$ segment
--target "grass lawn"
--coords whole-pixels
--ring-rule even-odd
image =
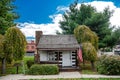
[[[92,71],[91,65],[90,62],[86,62],[84,67],[82,63],[80,65],[81,70],[80,73],[83,74],[98,74],[98,72],[96,71]]]
[[[65,78],[67,79],[62,78],[59,78],[55,79],[28,79],[31,80],[120,80],[120,78]]]
[[[82,70],[82,71],[79,72],[82,74],[99,74],[96,72],[91,70],[91,66],[89,62],[88,61],[84,67],[83,66],[81,63],[80,66]],[[22,73],[26,72],[28,69],[26,63],[28,60],[34,60],[34,56],[25,56],[23,60],[24,64],[24,67],[22,66],[19,67],[19,74]],[[16,74],[16,67],[13,66],[13,64],[7,64],[6,70],[6,74]],[[1,74],[1,69],[0,72]]]
[[[79,73],[84,74],[99,74],[95,71],[89,70],[83,70]]]
[[[26,62],[26,61],[30,60],[34,60],[34,56],[25,56],[23,60],[24,62],[25,64]]]
[[[25,56],[23,60],[24,64],[24,66],[20,66],[19,69],[19,74],[22,73],[24,73],[25,70],[26,72],[27,68],[26,62],[29,60],[34,60],[34,56]],[[17,67],[13,66],[13,64],[7,64],[6,69],[6,74],[16,74],[16,68]],[[1,71],[0,69],[0,73],[1,75]],[[1,69],[1,65],[0,67]]]

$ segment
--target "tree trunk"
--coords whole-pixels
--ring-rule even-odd
[[[5,65],[6,59],[4,57],[2,60],[2,74],[5,74],[6,70],[5,72],[6,68],[6,63]]]
[[[93,61],[91,61],[91,66],[93,71],[95,71],[95,66]]]
[[[19,66],[16,66],[17,73],[18,75],[18,72]]]

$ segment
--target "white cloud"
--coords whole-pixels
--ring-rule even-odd
[[[26,36],[35,36],[35,31],[41,30],[42,32],[43,30],[43,34],[47,35],[45,34],[56,34],[56,32],[57,30],[61,32],[62,32],[62,31],[59,26],[59,21],[62,21],[63,20],[62,15],[63,14],[58,13],[57,14],[51,15],[48,17],[52,19],[52,22],[47,24],[41,24],[27,23],[22,23],[18,24],[18,26],[21,30]],[[120,8],[116,7],[113,2],[109,2],[99,1],[92,1],[94,2],[84,3],[86,4],[90,4],[96,8],[98,12],[99,11],[103,11],[104,8],[109,6],[110,10],[114,10],[114,14],[113,15],[110,19],[111,24],[113,25],[120,26]],[[61,6],[57,7],[57,9],[58,11],[56,12],[64,11],[69,10],[69,8],[64,6]],[[80,4],[78,4],[78,7],[80,7]]]
[[[49,17],[53,19],[52,23],[53,21],[53,23],[44,24],[40,24],[28,23],[27,22],[23,23],[20,23],[16,26],[19,27],[21,31],[26,35],[24,36],[31,36],[35,37],[35,31],[43,31],[43,34],[48,35],[48,34],[52,34],[55,35],[56,34],[56,30],[57,31],[63,32],[62,31],[59,26],[59,21],[63,20],[62,19],[62,14],[55,14],[57,15],[52,15]]]
[[[115,10],[113,15],[110,19],[110,21],[112,25],[116,25],[117,27],[120,26],[120,8],[115,8],[117,9],[113,9]]]
[[[57,8],[57,12],[59,12],[64,11],[62,12],[69,10],[69,7],[63,6],[58,6]]]
[[[49,18],[51,18],[53,23],[56,24],[60,25],[59,24],[59,21],[62,21],[63,20],[62,15],[63,14],[56,14],[54,15],[50,15]]]
[[[87,3],[85,4],[90,4],[91,5],[97,9],[97,11],[103,11],[104,9],[105,8],[109,6],[110,10],[114,10],[116,7],[113,2],[109,2],[101,1],[94,1],[92,2]]]
[[[104,8],[108,7],[108,5],[111,11],[113,10],[114,11],[113,15],[110,19],[110,21],[111,25],[115,25],[116,27],[120,26],[120,7],[116,7],[114,3],[112,2],[96,1],[92,1],[94,2],[90,2],[86,4],[91,4],[93,6],[98,10],[96,11],[100,11],[100,12],[104,10]]]
[[[56,34],[57,29],[59,31],[61,31],[61,30],[58,26],[58,24],[53,24],[55,23],[51,24],[53,23],[49,24],[33,24],[29,23],[26,25],[25,23],[25,26],[23,22],[22,25],[24,25],[24,28],[20,28],[20,29],[25,35],[26,36],[35,36],[35,31],[43,31],[43,34],[46,34],[44,35],[49,34]]]

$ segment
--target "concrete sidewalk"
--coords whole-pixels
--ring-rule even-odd
[[[120,76],[113,76],[99,75],[93,75],[81,74],[78,72],[61,72],[57,75],[27,75],[21,74],[9,75],[0,77],[0,80],[18,80],[31,79],[45,79],[58,78],[120,78]]]

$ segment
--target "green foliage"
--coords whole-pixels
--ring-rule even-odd
[[[87,42],[83,43],[82,42],[82,47],[83,55],[83,59],[86,60],[94,62],[97,60],[97,52],[93,45],[91,43]]]
[[[25,52],[26,44],[26,39],[22,32],[16,27],[11,27],[6,31],[5,38],[5,42],[4,40],[5,46],[5,53],[7,57],[8,55],[10,59],[18,60],[22,60],[24,56]]]
[[[24,56],[24,58],[23,59],[25,63],[29,60],[33,60],[34,62],[34,56]]]
[[[109,20],[112,15],[113,11],[110,11],[108,6],[107,8],[106,8],[102,11],[104,12],[97,12],[97,10],[93,7],[91,5],[87,5],[82,3],[80,7],[78,8],[77,4],[79,3],[76,0],[74,3],[70,5],[69,10],[71,11],[66,11],[63,16],[63,21],[60,22],[60,26],[63,31],[63,34],[73,34],[74,32],[73,30],[79,25],[85,25],[91,29],[92,31],[96,33],[99,38],[99,48],[101,48],[108,47],[109,43],[111,40],[112,28],[108,27],[110,26]]]
[[[98,73],[102,74],[111,75],[120,75],[120,57],[118,56],[104,56],[100,57],[100,58],[97,63],[97,67]]]
[[[5,75],[8,74],[16,74],[16,66],[15,68],[14,64],[22,62],[20,61],[13,61],[13,62],[9,64],[10,63],[6,63],[6,71]],[[29,60],[34,60],[34,56],[25,56],[23,60],[24,64],[25,65],[22,65],[19,67],[19,69],[18,73],[21,74],[22,73],[23,75],[24,71],[23,73],[23,66],[25,67],[24,68],[26,74],[28,70],[27,63],[25,63]],[[0,65],[1,68],[3,66],[1,65]],[[0,73],[1,75],[1,71],[0,69]],[[1,64],[1,63],[0,62],[0,64]]]
[[[115,43],[116,44],[119,44],[120,40],[120,27],[118,27],[118,28],[114,30],[112,34],[111,33],[112,39],[111,37],[108,45],[109,46],[113,47]]]
[[[93,70],[94,70],[94,62],[96,61],[97,57],[98,43],[98,38],[96,34],[89,29],[90,28],[84,25],[81,25],[77,27],[74,29],[74,34],[78,42],[78,43],[82,44],[82,50],[83,54],[82,52],[83,56],[83,64],[85,60],[91,61],[91,65]]]
[[[77,27],[74,29],[74,34],[79,44],[80,43],[88,42],[92,43],[92,44],[95,48],[97,51],[98,47],[98,38],[96,34],[89,29],[90,28],[84,25],[81,25]]]
[[[28,68],[29,68],[34,64],[34,60],[28,60],[26,63]]]
[[[59,73],[59,69],[57,65],[45,65],[35,64],[31,66],[29,70],[28,74],[35,75],[47,75],[58,74]]]
[[[85,23],[85,25],[86,25],[93,31],[98,35],[99,39],[99,48],[103,47],[107,47],[109,43],[108,42],[110,41],[112,30],[113,28],[108,27],[110,26],[109,20],[112,15],[113,12],[109,10],[109,7],[108,7],[106,8],[105,8],[103,12],[95,13],[92,14],[91,18],[88,18]]]
[[[4,35],[3,37],[0,33],[0,61],[4,56],[4,43],[3,45],[4,39]]]
[[[84,25],[85,22],[87,18],[91,17],[92,13],[95,11],[94,7],[90,6],[92,5],[87,5],[81,4],[81,6],[78,10],[78,8],[76,8],[78,3],[76,0],[74,3],[69,6],[69,10],[71,11],[66,11],[63,16],[63,21],[60,22],[60,26],[63,31],[63,34],[72,34],[75,32],[73,30],[79,25]]]
[[[16,67],[12,66],[8,67],[6,69],[6,74],[16,74]],[[23,72],[23,67],[21,65],[19,68],[19,72],[17,73],[22,74]]]
[[[0,0],[0,27],[1,31],[0,29],[0,34],[3,34],[4,35],[6,30],[10,27],[17,25],[16,24],[15,25],[14,20],[18,18],[19,16],[14,12],[15,6],[13,5],[13,1],[15,0]]]

